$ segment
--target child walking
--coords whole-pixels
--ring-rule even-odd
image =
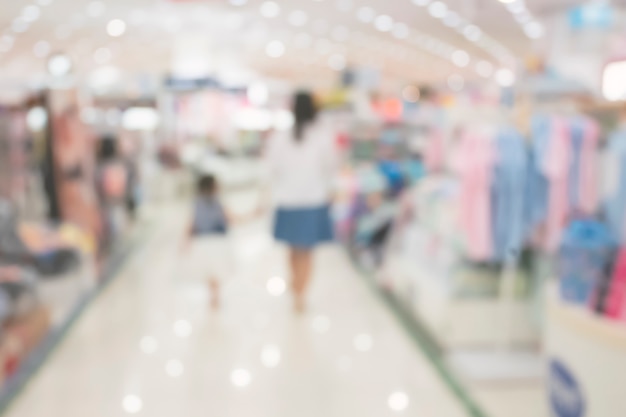
[[[220,288],[223,281],[231,272],[231,248],[229,236],[229,227],[233,217],[226,211],[219,198],[219,188],[216,178],[211,175],[204,175],[198,180],[192,219],[185,242],[185,247],[191,245],[191,252],[194,268],[202,269],[207,272],[211,309],[218,310],[220,306]]]

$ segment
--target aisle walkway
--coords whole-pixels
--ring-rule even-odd
[[[395,415],[441,417],[460,417],[466,415],[427,361],[415,347],[385,308],[363,283],[339,248],[328,248],[319,255],[310,311],[305,317],[294,317],[291,312],[288,294],[284,293],[283,252],[271,243],[264,224],[252,225],[237,232],[239,273],[225,287],[224,308],[218,315],[209,312],[203,276],[188,268],[177,247],[184,227],[185,211],[179,207],[166,209],[148,241],[130,260],[115,281],[87,311],[60,347],[7,413],[9,417],[113,417],[133,414],[154,417],[347,417],[381,417]]]

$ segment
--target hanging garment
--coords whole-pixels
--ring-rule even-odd
[[[604,211],[606,220],[618,241],[622,243],[626,243],[626,139],[626,130],[615,132],[610,138],[605,160],[603,162],[605,173],[604,183],[605,187],[604,194]]]
[[[551,120],[547,117],[542,116],[533,118],[532,129],[532,133],[531,152],[529,156],[528,167],[528,178],[526,190],[526,221],[529,227],[533,229],[546,220],[548,211],[549,184],[546,172],[547,159],[552,130]]]
[[[492,217],[494,260],[499,261],[518,258],[528,234],[528,229],[525,214],[525,204],[526,194],[520,191],[526,189],[528,166],[528,154],[523,138],[520,133],[510,127],[499,132],[495,140],[496,154],[496,161],[494,167],[492,190],[492,205],[493,213]]]
[[[566,223],[570,208],[568,194],[568,184],[571,161],[571,151],[570,130],[565,119],[557,118],[552,121],[552,129],[545,168],[549,184],[548,207],[546,227],[546,239],[545,246],[548,251],[553,251],[557,249],[560,241],[561,235]]]
[[[491,198],[490,191],[494,159],[494,152],[492,140],[480,133],[471,132],[463,138],[459,154],[458,165],[461,181],[460,206],[460,228],[464,236],[468,255],[470,259],[477,261],[491,260],[493,253],[493,244],[491,226]]]
[[[597,211],[598,205],[598,191],[597,165],[596,161],[600,132],[598,125],[590,119],[581,117],[571,120],[571,157],[569,193],[571,208],[585,215],[592,215]]]

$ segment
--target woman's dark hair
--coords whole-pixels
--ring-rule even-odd
[[[293,105],[293,112],[295,120],[294,133],[295,139],[298,141],[302,140],[303,136],[304,130],[308,124],[314,122],[317,115],[317,107],[312,94],[307,91],[301,91],[295,94]]]
[[[118,156],[118,145],[116,137],[111,135],[107,135],[101,138],[98,151],[98,160],[101,162],[107,162],[114,159]]]
[[[214,195],[217,190],[217,181],[214,175],[202,175],[199,179],[197,183],[197,192],[200,194],[207,195],[209,196]]]

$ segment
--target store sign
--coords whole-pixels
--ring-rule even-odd
[[[608,3],[594,3],[576,7],[570,10],[569,15],[569,24],[572,29],[606,29],[612,27],[614,13],[613,9]]]
[[[550,369],[549,392],[550,402],[553,413],[556,417],[584,417],[586,412],[586,405],[581,388],[570,370],[559,360],[553,359],[550,365]]]

